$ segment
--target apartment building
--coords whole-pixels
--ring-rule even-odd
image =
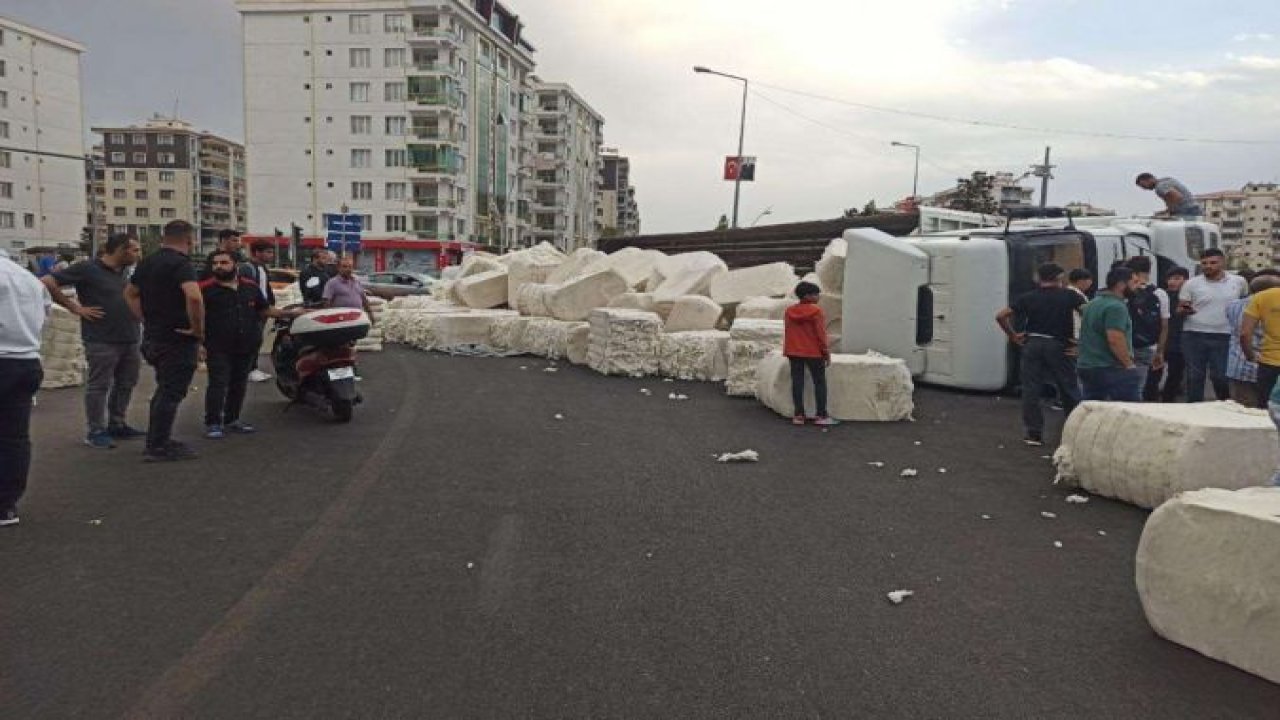
[[[601,175],[601,154],[604,120],[569,84],[546,82],[533,78],[532,85],[534,98],[533,115],[534,162],[532,189],[532,239],[536,242],[549,242],[568,252],[581,247],[595,247],[602,229],[597,216],[598,190],[603,181]]]
[[[325,234],[324,215],[343,210],[364,216],[362,268],[383,268],[395,254],[411,265],[438,266],[457,262],[463,252],[477,247],[504,248],[527,244],[530,219],[527,188],[532,147],[523,142],[533,48],[523,37],[523,24],[510,10],[494,0],[237,0],[243,20],[245,70],[246,144],[249,153],[250,227],[258,233],[295,223],[304,230],[304,246],[319,245]]]
[[[1280,242],[1280,186],[1272,183],[1249,183],[1237,191],[1224,191],[1195,196],[1205,213],[1206,219],[1219,225],[1222,232],[1222,240],[1233,265],[1238,268],[1262,269],[1272,267],[1280,262],[1280,253],[1276,250]]]
[[[100,136],[103,182],[94,185],[96,212],[107,233],[130,232],[145,240],[159,238],[164,225],[174,219],[186,220],[197,227],[202,249],[211,249],[216,243],[217,232],[224,229],[246,230],[247,204],[244,147],[236,142],[196,128],[180,119],[155,116],[143,124],[120,127],[94,127],[93,132]]]
[[[81,56],[86,48],[72,41],[16,21],[0,16],[0,247],[16,254],[39,247],[76,247],[80,241],[87,213],[84,189],[85,156],[81,93]]]
[[[989,194],[999,210],[1011,209],[1031,206],[1035,190],[1019,184],[1021,179],[1006,171],[989,173],[993,181]],[[918,205],[932,207],[948,207],[960,194],[960,186],[957,182],[956,186],[921,199]]]
[[[1084,201],[1067,202],[1063,209],[1070,213],[1072,217],[1111,217],[1116,215],[1116,211],[1113,209],[1095,206],[1088,202]]]
[[[630,183],[630,162],[628,157],[621,156],[615,148],[604,148],[601,152],[601,181],[596,211],[600,238],[617,236],[630,237],[640,235],[640,221],[634,186]]]

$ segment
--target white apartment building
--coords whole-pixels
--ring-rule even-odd
[[[534,160],[532,190],[532,237],[535,242],[548,241],[566,252],[583,247],[595,247],[601,232],[597,216],[598,190],[602,182],[600,152],[603,141],[603,117],[582,99],[567,83],[543,82],[534,77],[531,84],[534,98],[532,126],[534,145]]]
[[[1249,183],[1237,191],[1224,191],[1195,196],[1207,220],[1220,225],[1224,246],[1234,267],[1256,269],[1270,268],[1280,262],[1277,246],[1280,242],[1280,186],[1270,183]]]
[[[455,264],[463,251],[480,246],[501,248],[527,244],[528,219],[520,219],[522,192],[522,113],[530,98],[523,92],[534,64],[519,18],[494,0],[236,0],[243,19],[246,137],[250,230],[263,235],[295,223],[303,229],[305,246],[319,245],[325,233],[324,214],[347,210],[365,216],[363,268],[382,268],[394,260],[413,265]]]
[[[86,48],[72,41],[0,16],[0,246],[17,256],[21,251],[41,247],[76,247],[81,241],[87,215],[85,191],[85,155],[80,58]]]
[[[640,220],[634,185],[630,181],[630,162],[628,157],[620,155],[616,148],[603,148],[601,152],[601,178],[596,211],[597,223],[599,227],[600,237],[633,237],[640,234]]]

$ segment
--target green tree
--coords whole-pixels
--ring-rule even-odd
[[[874,199],[872,199],[864,206],[861,212],[861,216],[870,216],[875,215],[879,212]]]
[[[729,230],[729,221],[727,215],[723,214],[722,213],[715,229],[719,231]]]
[[[949,202],[948,207],[952,209],[989,214],[997,213],[999,207],[993,193],[995,181],[994,177],[982,171],[975,171],[970,178],[960,178],[957,182],[958,191],[955,197]]]

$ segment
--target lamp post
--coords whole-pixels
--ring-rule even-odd
[[[919,159],[920,155],[920,146],[914,144],[892,141],[891,145],[895,147],[902,147],[914,149],[915,159],[913,178],[912,201],[915,204],[918,194]]]
[[[760,220],[765,216],[772,214],[772,210],[771,206],[763,210],[752,222],[749,227],[753,227],[757,225]]]
[[[695,66],[693,69],[695,73],[716,75],[742,82],[743,86],[737,157],[741,163],[743,149],[745,126],[745,115],[749,82],[746,78],[713,70],[704,66]],[[738,229],[738,216],[740,193],[741,173],[739,168],[739,172],[734,181],[734,197],[731,228]]]

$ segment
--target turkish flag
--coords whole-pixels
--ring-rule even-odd
[[[725,158],[724,171],[724,180],[734,180],[738,179],[740,168],[740,158],[736,156],[728,156]]]

